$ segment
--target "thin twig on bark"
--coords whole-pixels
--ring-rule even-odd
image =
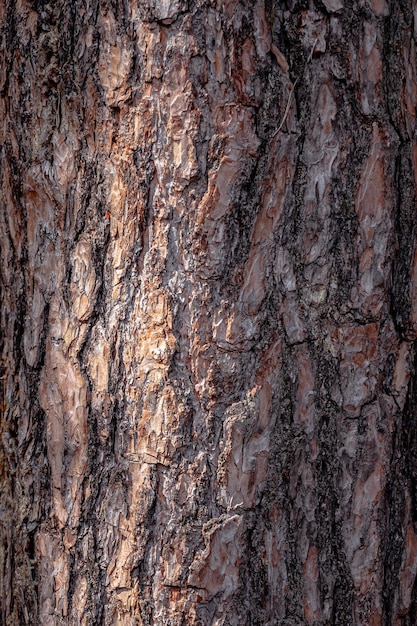
[[[316,44],[318,40],[318,36],[314,42],[311,50],[303,69],[301,73],[292,85],[290,91],[287,103],[282,120],[278,128],[273,133],[272,137],[275,137],[279,133],[283,126],[288,116],[293,94],[296,86],[300,80],[303,75],[306,68],[308,64],[311,60]]]

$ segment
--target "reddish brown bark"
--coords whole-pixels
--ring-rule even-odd
[[[416,368],[417,304],[416,201],[417,161],[416,0],[206,1],[48,3],[23,1],[0,6],[3,46],[0,75],[1,163],[2,406],[1,437],[2,483],[0,585],[1,623],[56,625],[250,625],[341,624],[411,626],[417,622],[417,485]]]

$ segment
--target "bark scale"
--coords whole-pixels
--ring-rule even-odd
[[[2,479],[0,584],[1,622],[6,625],[235,625],[356,624],[410,626],[417,622],[417,473],[416,378],[417,294],[416,207],[417,1],[319,0],[311,1],[179,0],[52,3],[24,1],[0,5],[4,55],[0,67],[1,170],[2,402],[1,441]]]

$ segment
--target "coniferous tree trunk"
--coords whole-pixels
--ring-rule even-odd
[[[417,0],[190,0],[82,1],[6,0],[0,7],[2,50],[0,61],[1,183],[1,397],[0,623],[6,625],[134,626],[415,625],[417,621],[417,279],[416,210]]]

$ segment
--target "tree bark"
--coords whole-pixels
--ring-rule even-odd
[[[417,623],[417,381],[416,116],[417,94],[417,0],[233,0],[47,1],[9,0],[0,5],[3,45],[0,74],[2,287],[0,592],[1,624],[159,626],[413,625]]]

